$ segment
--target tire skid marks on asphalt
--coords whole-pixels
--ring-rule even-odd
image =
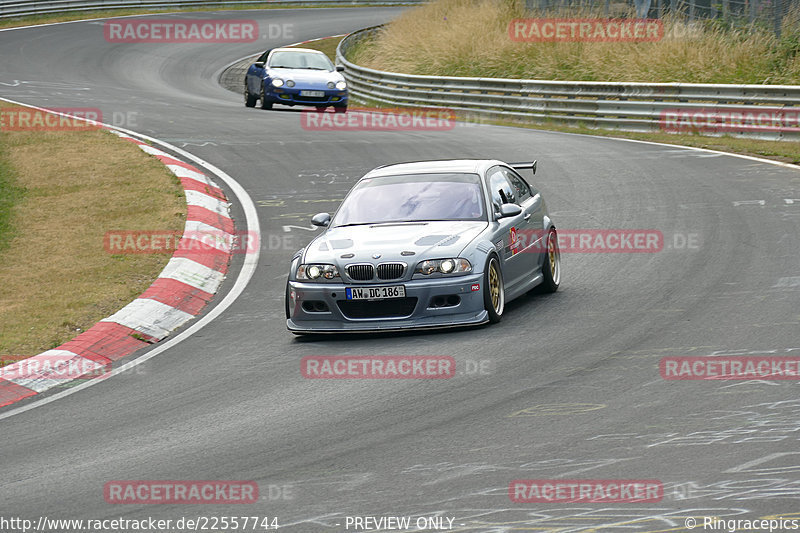
[[[100,372],[114,362],[164,338],[200,313],[224,280],[234,241],[234,226],[224,192],[197,168],[126,134],[110,129],[112,133],[139,146],[144,152],[158,158],[181,181],[187,201],[187,218],[181,243],[187,246],[178,249],[151,286],[143,294],[121,309],[61,346],[4,367],[0,371],[0,408],[76,379],[84,379],[91,373]],[[65,368],[87,369],[86,376],[76,375],[74,371],[63,372]]]

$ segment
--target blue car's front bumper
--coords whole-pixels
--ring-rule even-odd
[[[402,299],[370,300],[347,300],[345,294],[346,287],[366,287],[371,285],[347,285],[339,283],[309,283],[293,281],[289,282],[287,307],[289,311],[287,326],[290,331],[298,333],[340,333],[450,327],[488,323],[488,314],[484,307],[482,280],[482,273],[450,278],[422,279],[400,282],[387,282],[378,285],[404,285],[406,297]],[[433,306],[443,301],[445,305]]]
[[[288,87],[284,86],[279,88],[272,87],[267,91],[266,96],[270,102],[288,105],[321,106],[338,106],[345,107],[348,103],[348,90],[328,89],[330,88]],[[324,92],[324,96],[303,96],[300,91],[310,91]]]

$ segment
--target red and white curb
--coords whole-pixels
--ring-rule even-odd
[[[187,203],[187,217],[181,244],[159,276],[147,290],[129,304],[68,342],[56,348],[0,368],[0,408],[83,376],[96,376],[120,359],[167,337],[169,333],[195,317],[210,300],[226,276],[232,248],[188,245],[186,239],[196,239],[198,234],[209,231],[228,242],[234,242],[234,224],[229,214],[229,204],[223,191],[200,170],[124,133],[110,130],[114,134],[136,144],[145,152],[158,158],[179,178],[184,189]]]

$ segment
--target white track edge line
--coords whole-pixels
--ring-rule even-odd
[[[233,286],[221,301],[209,312],[178,335],[158,343],[154,349],[110,371],[109,378],[145,362],[185,340],[214,320],[236,301],[243,292],[255,272],[260,254],[260,248],[251,253],[245,254],[245,259]],[[255,206],[252,199],[246,191],[234,178],[210,163],[182,149],[155,138],[129,130],[103,124],[107,129],[120,131],[134,137],[146,140],[164,147],[193,161],[216,175],[228,185],[236,196],[243,208],[248,231],[255,233],[261,243],[260,227]],[[0,421],[50,403],[104,381],[90,380],[69,389],[0,414]],[[50,110],[0,97],[1,100],[9,103],[52,113]],[[64,113],[53,113],[63,116],[72,116]]]
[[[541,131],[565,135],[570,135],[594,138],[603,138],[617,141],[621,141],[659,146],[705,152],[734,157],[750,160],[758,162],[767,163],[795,170],[800,170],[800,165],[754,156],[690,146],[627,138],[605,135],[596,135],[583,133],[565,132],[520,127],[523,129],[534,131]],[[507,126],[512,127],[521,128],[516,126]]]

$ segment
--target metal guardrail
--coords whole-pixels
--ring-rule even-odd
[[[345,66],[345,76],[352,95],[359,99],[392,106],[448,108],[466,116],[468,120],[507,119],[539,123],[553,122],[592,128],[628,131],[669,131],[671,113],[677,110],[691,114],[717,112],[721,115],[727,113],[772,112],[776,107],[790,117],[780,123],[788,126],[776,130],[763,127],[764,116],[758,123],[733,130],[725,130],[726,134],[773,140],[800,140],[800,106],[800,91],[800,86],[688,84],[680,83],[634,83],[559,81],[413,75],[381,71],[357,65],[347,59],[348,52],[360,41],[381,30],[381,25],[354,32],[341,41],[336,52],[337,63]],[[720,134],[705,129],[705,134]]]
[[[247,5],[314,5],[318,4],[342,6],[355,5],[401,5],[418,3],[422,0],[109,0],[0,0],[0,19],[45,14],[119,9],[142,8],[175,8],[205,6]]]

